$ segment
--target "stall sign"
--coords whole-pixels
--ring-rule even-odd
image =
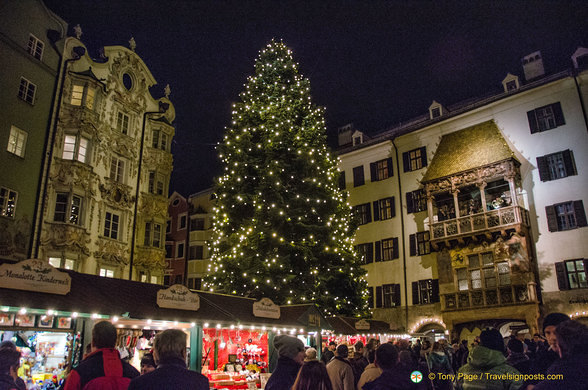
[[[320,314],[309,313],[308,316],[308,326],[311,326],[320,327],[321,323],[321,318]]]
[[[29,259],[13,264],[7,264],[0,265],[0,288],[5,288],[48,293],[54,294],[65,295],[70,292],[71,284],[71,278],[68,273],[59,271],[52,266],[48,262],[38,259]]]
[[[157,292],[157,304],[159,307],[166,308],[197,311],[200,306],[200,299],[197,293],[192,293],[186,286],[175,284],[166,289],[162,289]]]
[[[363,319],[361,319],[355,323],[355,329],[360,330],[369,330],[370,328],[370,324],[367,320]]]
[[[254,303],[253,306],[253,315],[256,317],[270,318],[275,319],[279,319],[281,314],[280,311],[280,307],[274,303],[271,299],[267,298],[262,298],[261,300]]]

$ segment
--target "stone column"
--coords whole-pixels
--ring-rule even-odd
[[[487,185],[488,184],[484,181],[480,183],[479,182],[478,186],[480,190],[482,212],[487,212],[487,206],[485,192],[485,188]]]
[[[518,202],[516,190],[515,181],[515,177],[514,175],[510,175],[506,177],[505,177],[508,181],[509,185],[509,189],[511,194],[511,206],[518,206]]]

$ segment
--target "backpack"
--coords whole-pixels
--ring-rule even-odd
[[[115,353],[111,355],[103,356],[104,376],[98,377],[91,380],[83,387],[83,390],[126,390],[129,386],[131,379],[123,376],[123,367],[122,362]]]

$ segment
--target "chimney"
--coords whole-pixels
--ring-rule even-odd
[[[543,76],[545,73],[542,57],[540,51],[536,51],[526,56],[522,59],[524,74],[526,81],[530,81],[539,77]]]

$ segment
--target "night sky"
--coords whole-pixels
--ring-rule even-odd
[[[99,1],[95,0],[44,0],[47,6],[69,23],[69,35],[78,22],[83,30],[82,41],[87,45],[92,56],[97,57],[100,46],[127,45],[132,35],[137,43],[136,51],[148,66],[158,83],[151,91],[155,99],[162,96],[165,85],[169,83],[172,91],[170,98],[176,109],[176,134],[173,145],[174,167],[170,188],[185,196],[210,187],[220,168],[214,146],[222,139],[224,128],[230,124],[231,103],[237,100],[247,77],[253,73],[253,65],[258,53],[272,38],[281,39],[291,48],[304,76],[310,79],[314,103],[325,107],[330,143],[335,140],[337,128],[351,122],[366,134],[375,134],[428,111],[433,98],[446,106],[501,90],[501,82],[508,72],[522,76],[521,57],[541,49],[547,73],[570,67],[570,57],[578,46],[588,47],[588,6],[586,1],[511,1],[493,2],[365,1],[193,0],[140,0]]]

